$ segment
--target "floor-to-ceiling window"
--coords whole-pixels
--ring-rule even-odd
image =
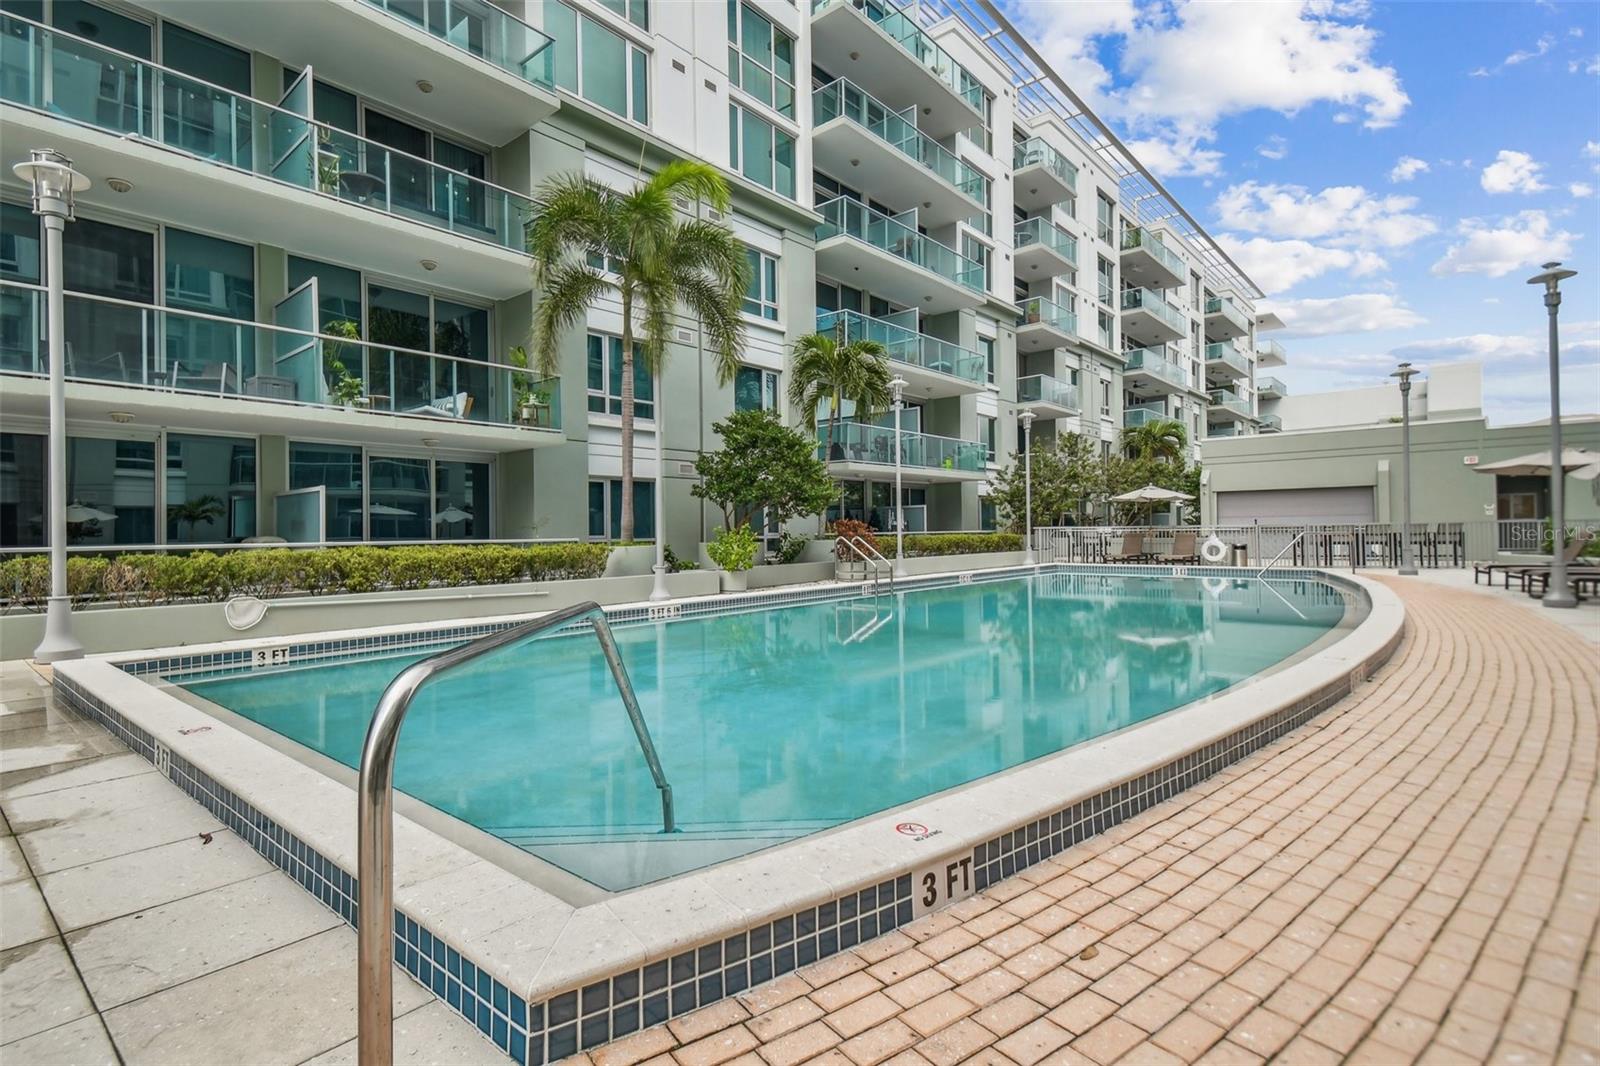
[[[488,463],[445,460],[435,463],[435,508],[433,520],[436,539],[445,540],[486,538],[492,535],[489,526],[491,469]]]
[[[68,375],[139,384],[159,384],[162,369],[154,358],[156,324],[152,313],[141,309],[67,297],[64,308],[65,365]],[[63,284],[68,293],[83,293],[149,305],[156,302],[155,233],[81,218],[66,228],[63,239]]]
[[[255,319],[255,259],[253,247],[168,227],[165,233],[165,302],[168,307],[249,322]],[[253,327],[174,314],[163,316],[168,383],[181,388],[236,393],[255,372],[255,332]]]
[[[589,482],[589,534],[591,538],[616,540],[620,538],[622,483],[619,479],[593,480]],[[633,486],[634,536],[640,540],[654,539],[654,482],[635,479]]]
[[[347,540],[358,541],[364,537],[363,508],[363,457],[360,447],[317,443],[291,442],[289,488],[294,489],[324,487],[326,494],[326,538],[331,541]]]
[[[41,435],[12,433],[0,433],[0,547],[41,547],[46,545],[46,462],[45,458],[46,438]]]
[[[168,543],[209,543],[234,542],[256,534],[256,447],[254,439],[171,434],[166,436],[165,503],[166,539]]]
[[[491,463],[462,458],[435,459],[427,456],[383,454],[353,446],[296,441],[290,443],[290,489],[324,487],[326,496],[326,523],[328,540],[408,541],[482,539],[492,536],[491,488],[493,472]]]
[[[427,458],[374,456],[369,457],[368,537],[372,540],[425,540],[431,538],[431,507],[430,462]]]

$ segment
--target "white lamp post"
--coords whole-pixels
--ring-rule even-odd
[[[1411,539],[1412,504],[1409,395],[1411,390],[1411,378],[1420,372],[1408,362],[1402,362],[1390,376],[1397,378],[1402,398],[1403,504],[1403,527],[1401,537],[1401,563],[1398,573],[1403,576],[1414,576],[1418,573],[1414,563]]]
[[[656,482],[654,494],[655,555],[653,588],[648,598],[654,602],[664,601],[672,598],[666,583],[665,545],[666,539],[664,502],[665,490],[665,450],[664,433],[665,425],[661,375],[659,369],[653,376],[653,388],[655,408],[655,440],[657,453]]]
[[[907,577],[904,566],[904,531],[905,523],[903,511],[901,429],[903,407],[903,391],[907,384],[906,380],[897,375],[889,382],[893,391],[892,408],[895,417],[894,450],[895,480],[895,496],[896,558],[894,566],[894,576],[898,579]]]
[[[1551,412],[1551,448],[1550,493],[1552,532],[1552,557],[1550,577],[1542,603],[1547,608],[1576,608],[1577,602],[1568,581],[1565,555],[1564,470],[1560,402],[1558,316],[1561,297],[1558,283],[1575,275],[1576,271],[1560,268],[1560,262],[1543,263],[1543,273],[1527,280],[1529,284],[1541,284],[1545,286],[1544,302],[1548,312],[1548,336]]]
[[[1032,410],[1025,410],[1020,416],[1023,432],[1023,445],[1025,465],[1025,513],[1024,520],[1025,554],[1024,565],[1036,565],[1033,536],[1031,500],[1031,426],[1036,416]]]
[[[65,223],[73,219],[74,194],[90,187],[90,179],[72,169],[71,160],[53,149],[32,149],[29,161],[15,165],[12,170],[32,188],[32,211],[44,220],[47,279],[46,327],[49,365],[48,490],[48,529],[51,563],[51,586],[47,604],[44,636],[34,653],[35,660],[44,664],[83,656],[83,647],[73,634],[67,582],[67,528],[66,444],[63,318],[64,314],[62,246]]]

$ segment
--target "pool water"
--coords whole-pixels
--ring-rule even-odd
[[[662,836],[659,798],[596,640],[587,631],[515,645],[435,680],[413,702],[399,742],[395,786],[409,795],[608,890],[627,888],[903,804],[1092,739],[1217,692],[1298,654],[1343,622],[1347,606],[1337,589],[1311,580],[1261,582],[1043,572],[1037,575],[615,628],[616,638],[674,793],[680,833]],[[423,652],[175,679],[190,692],[353,768],[372,711],[387,682]]]

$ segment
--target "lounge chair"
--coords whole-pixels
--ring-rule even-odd
[[[1503,587],[1508,588],[1512,577],[1528,571],[1548,569],[1549,563],[1530,564],[1526,563],[1473,563],[1474,583],[1477,585],[1479,576],[1486,576],[1491,587],[1494,576],[1498,573],[1505,577]],[[1571,564],[1579,557],[1594,535],[1587,530],[1583,530],[1567,541],[1563,557],[1567,563]]]
[[[470,394],[463,392],[457,394],[436,399],[429,403],[408,408],[405,413],[428,415],[441,418],[468,419],[475,398]]]
[[[1198,564],[1200,560],[1197,547],[1197,534],[1192,531],[1177,531],[1174,535],[1172,548],[1170,552],[1159,557],[1160,562],[1171,563]]]
[[[1151,556],[1145,547],[1145,534],[1137,532],[1130,532],[1124,534],[1120,553],[1107,557],[1107,562],[1120,563],[1126,562],[1141,563],[1149,561]]]
[[[1568,580],[1577,599],[1581,600],[1585,599],[1584,589],[1588,589],[1590,597],[1600,590],[1600,567],[1587,566],[1569,569],[1567,573]],[[1550,579],[1550,570],[1524,573],[1522,587],[1531,598],[1542,598],[1548,590]]]

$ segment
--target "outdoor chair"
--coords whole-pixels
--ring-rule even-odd
[[[454,395],[436,399],[430,403],[409,408],[405,413],[429,415],[434,417],[459,419],[464,420],[468,418],[475,398],[469,393],[463,392]]]
[[[1174,534],[1172,547],[1170,552],[1159,557],[1160,561],[1166,563],[1198,564],[1200,560],[1197,545],[1197,534],[1192,531],[1179,531]]]
[[[1477,584],[1480,576],[1486,576],[1491,587],[1496,572],[1506,575],[1503,587],[1508,588],[1513,572],[1519,573],[1549,567],[1548,563],[1541,564],[1481,562],[1472,564],[1474,572],[1474,583]],[[1569,564],[1578,558],[1592,537],[1592,533],[1584,529],[1567,542],[1564,558]]]
[[[1120,553],[1107,557],[1107,562],[1120,563],[1130,562],[1135,563],[1147,562],[1151,557],[1145,547],[1145,534],[1137,532],[1130,532],[1124,534]]]
[[[1576,598],[1582,600],[1600,592],[1600,567],[1577,567],[1568,570],[1567,576]],[[1523,588],[1531,598],[1542,598],[1548,590],[1550,579],[1550,570],[1544,570],[1523,575]],[[1587,588],[1588,596],[1584,595]]]

